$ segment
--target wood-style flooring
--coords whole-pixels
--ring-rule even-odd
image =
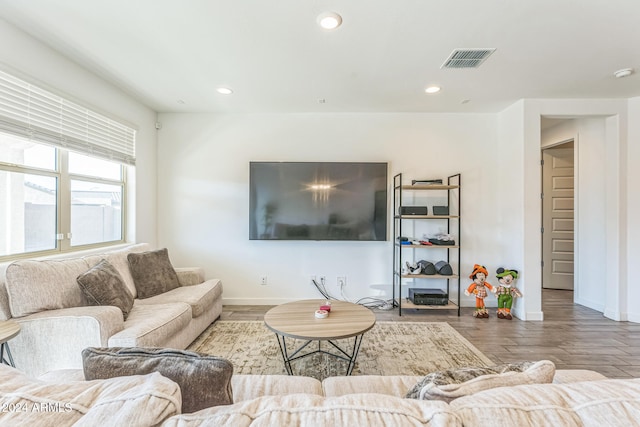
[[[558,369],[588,369],[597,371],[610,378],[621,378],[640,377],[640,323],[618,322],[605,318],[601,313],[573,303],[573,291],[544,290],[542,298],[545,320],[524,322],[515,318],[511,321],[499,319],[495,316],[495,309],[490,310],[492,316],[488,319],[477,319],[472,317],[473,308],[463,308],[459,318],[454,310],[447,311],[437,310],[403,311],[403,316],[398,316],[397,310],[385,311],[374,309],[378,321],[432,322],[446,321],[492,360],[497,363],[545,359],[552,360]],[[222,320],[263,320],[264,315],[272,306],[223,306]]]

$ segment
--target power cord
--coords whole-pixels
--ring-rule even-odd
[[[394,303],[393,299],[386,300],[373,297],[364,297],[355,302],[355,303],[370,309],[377,309],[387,311],[394,309]],[[324,280],[322,278],[319,284],[315,278],[312,281],[317,290],[326,300],[341,300],[350,302],[344,293],[344,286],[341,286],[341,293],[342,299],[337,298],[330,294],[326,288]]]

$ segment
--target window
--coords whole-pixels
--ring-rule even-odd
[[[125,192],[125,169],[121,164],[37,143],[12,135],[0,132],[0,226],[2,230],[0,244],[0,258],[24,254],[73,249],[91,245],[123,241],[124,231],[124,216],[123,203]]]
[[[122,180],[123,170],[122,166],[116,163],[79,154],[69,152],[69,166],[71,197],[71,246],[75,246],[122,240],[122,204],[124,188],[124,184]]]
[[[126,189],[125,165],[135,165],[135,129],[6,73],[0,70],[0,260],[19,255],[68,250],[109,243],[124,241],[125,219],[123,205]]]

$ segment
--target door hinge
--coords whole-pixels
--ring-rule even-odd
[[[544,199],[544,193],[541,193],[540,195],[541,199]]]
[[[544,159],[541,159],[540,162],[541,166],[544,166]]]
[[[544,233],[544,227],[541,227],[541,233]]]
[[[544,260],[542,260],[541,263],[541,267],[544,268]]]

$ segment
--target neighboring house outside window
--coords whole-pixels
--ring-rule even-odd
[[[125,198],[125,167],[121,164],[26,140],[0,131],[0,231],[0,258],[35,253],[76,249],[90,245],[119,243],[123,241],[125,220],[122,202]]]

